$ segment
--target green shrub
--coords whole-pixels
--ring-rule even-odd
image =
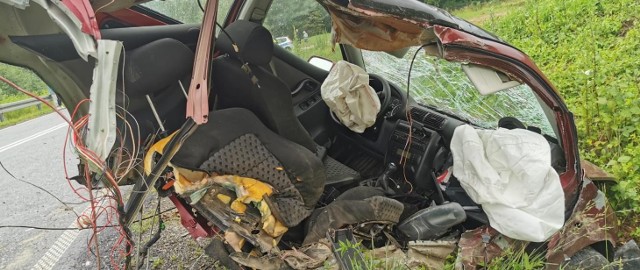
[[[633,0],[569,0],[565,1],[545,0],[535,1],[527,0],[523,5],[502,17],[484,22],[486,28],[527,53],[536,62],[557,88],[574,114],[580,139],[581,158],[591,161],[614,174],[620,181],[610,196],[617,209],[626,209],[636,213],[640,212],[640,198],[638,194],[640,177],[640,2]]]

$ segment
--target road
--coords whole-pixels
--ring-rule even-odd
[[[66,123],[56,114],[52,113],[11,127],[0,129],[0,161],[8,171],[17,178],[34,184],[54,194],[61,200],[68,203],[67,207],[45,192],[28,184],[16,180],[5,171],[0,169],[0,232],[0,269],[76,269],[89,267],[95,269],[94,261],[87,253],[87,240],[90,235],[89,230],[54,231],[25,228],[2,228],[1,226],[12,226],[19,225],[60,228],[72,227],[76,219],[74,212],[80,213],[87,208],[88,203],[81,203],[81,199],[72,190],[65,178],[63,163],[66,163],[70,176],[77,176],[77,158],[68,146],[67,158],[63,160],[63,150],[67,128]],[[78,188],[81,186],[74,182],[73,187]]]
[[[88,251],[88,241],[92,234],[90,230],[43,230],[28,228],[15,228],[6,226],[31,226],[49,228],[75,228],[76,216],[87,209],[89,203],[82,203],[81,199],[73,192],[65,177],[63,163],[67,165],[69,176],[77,176],[77,158],[68,145],[66,161],[62,159],[63,150],[67,128],[66,123],[56,114],[52,113],[14,126],[0,129],[0,162],[7,169],[9,174],[0,168],[0,239],[0,269],[113,269],[110,260],[110,251],[119,235],[112,227],[99,233],[100,259],[100,267],[98,267],[96,257]],[[211,269],[216,262],[204,255],[199,243],[192,239],[180,224],[176,211],[166,212],[174,208],[169,200],[163,200],[162,208],[164,221],[166,225],[161,238],[149,251],[148,264],[153,264],[153,269]],[[153,215],[157,199],[156,194],[152,193],[145,204],[145,217]],[[135,239],[145,242],[150,238],[156,225],[152,225],[134,235]],[[19,179],[41,187],[68,204],[68,208],[46,192],[26,183],[14,179],[9,173]],[[132,188],[125,186],[120,188],[126,198]],[[71,181],[74,189],[82,186]],[[98,225],[104,224],[105,219],[100,219]]]

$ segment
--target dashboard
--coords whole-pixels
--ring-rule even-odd
[[[373,155],[377,156],[385,164],[393,163],[402,168],[402,176],[396,174],[396,178],[405,178],[412,183],[412,187],[419,193],[430,194],[435,190],[440,190],[436,186],[436,176],[448,168],[452,162],[449,150],[449,144],[456,127],[465,123],[459,120],[425,106],[419,104],[406,95],[405,91],[390,82],[388,95],[381,95],[382,91],[377,83],[370,84],[379,95],[383,107],[375,124],[360,134],[353,132],[340,124],[335,122],[339,135],[345,138],[351,144],[357,145],[360,149],[365,149]],[[384,99],[389,99],[387,103]],[[442,198],[442,193],[438,196]]]
[[[301,81],[292,92],[295,113],[317,142],[325,140],[333,136],[327,134],[333,133],[324,128],[318,128],[324,126],[318,122],[328,121],[337,135],[382,161],[386,164],[393,163],[402,167],[404,175],[412,182],[418,192],[432,191],[435,187],[435,177],[446,168],[451,155],[448,149],[450,140],[456,127],[465,123],[458,119],[448,116],[430,108],[419,104],[406,95],[406,91],[391,83],[381,83],[375,80],[385,80],[379,76],[371,76],[370,84],[378,94],[381,100],[382,107],[375,124],[367,129],[362,133],[356,133],[341,125],[336,119],[332,119],[329,112],[320,95],[320,83],[310,80]],[[387,84],[388,89],[381,89]]]

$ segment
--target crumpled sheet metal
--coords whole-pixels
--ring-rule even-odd
[[[604,193],[597,189],[596,185],[591,180],[584,179],[581,191],[571,216],[565,223],[563,228],[549,239],[548,250],[546,257],[548,264],[548,269],[557,269],[562,262],[584,248],[592,244],[603,241],[609,241],[614,247],[618,241],[616,233],[618,230],[617,219],[614,210],[609,204]]]
[[[467,231],[462,234],[458,244],[459,248],[457,258],[456,257],[455,269],[460,270],[472,270],[477,269],[478,265],[485,265],[495,258],[499,257],[507,249],[523,248],[528,242],[511,239],[502,235],[496,230],[486,226],[482,226],[472,230]]]
[[[596,165],[586,160],[581,160],[580,162],[580,166],[584,171],[586,177],[594,181],[603,181],[616,182],[617,180],[614,176],[604,170]]]
[[[376,269],[392,269],[408,267],[410,269],[443,269],[445,263],[447,258],[456,248],[456,241],[444,240],[438,241],[412,241],[408,243],[406,252],[394,245],[389,245],[371,250],[367,251],[367,257],[375,259]]]
[[[442,269],[448,256],[456,249],[456,241],[414,241],[408,243],[406,252],[394,245],[389,245],[371,250],[367,251],[367,257],[372,259],[371,263],[373,264],[375,269],[391,269],[408,267],[410,269]],[[296,270],[320,269],[337,269],[339,268],[327,238],[319,241],[298,249],[286,250],[278,253],[268,254],[260,257],[238,252],[231,254],[232,259],[243,266],[258,269],[270,270],[271,269],[285,269],[286,266]]]
[[[598,190],[594,183],[589,180],[585,179],[576,205],[572,215],[561,230],[548,239],[545,269],[558,269],[563,262],[579,251],[592,244],[608,240],[614,247],[618,240],[616,235],[617,227],[617,219],[614,211],[608,203],[604,194]],[[458,244],[459,250],[456,262],[456,269],[472,270],[477,268],[478,264],[489,262],[500,255],[509,248],[514,249],[523,247],[529,242],[516,240],[501,235],[496,230],[485,226],[477,228],[463,233]],[[489,239],[485,249],[484,239]]]
[[[295,249],[282,251],[280,257],[292,268],[297,270],[316,269],[324,266],[326,261],[328,265],[333,265],[337,266],[329,241],[326,239],[321,239],[321,240],[300,249]]]
[[[234,261],[242,266],[247,267],[251,269],[266,270],[274,270],[287,269],[286,264],[282,259],[277,256],[271,255],[267,255],[260,257],[254,256],[246,253],[238,252],[230,254],[230,258]]]
[[[330,0],[317,0],[328,9],[332,19],[333,41],[335,43],[347,44],[362,49],[378,51],[393,51],[412,46],[418,46],[432,41],[435,37],[432,30],[428,28],[428,24],[373,11],[356,8],[349,4],[347,7],[339,5]]]
[[[414,241],[408,243],[408,249],[407,254],[408,260],[407,265],[413,269],[419,267],[426,267],[426,269],[442,269],[448,256],[456,249],[456,241]]]
[[[323,239],[312,244],[303,247],[299,249],[294,249],[275,252],[261,256],[257,256],[241,252],[236,252],[229,255],[234,261],[243,266],[255,269],[267,270],[286,269],[304,270],[311,269],[338,269],[335,257],[327,239]]]

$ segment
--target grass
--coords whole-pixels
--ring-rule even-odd
[[[35,106],[29,107],[6,113],[4,113],[4,121],[0,122],[0,129],[10,126],[41,116],[52,112],[53,110],[48,107],[43,105],[41,110]]]
[[[451,12],[456,16],[464,19],[476,24],[481,25],[488,20],[492,20],[496,18],[501,17],[507,14],[515,8],[520,7],[526,0],[492,0],[494,1],[485,2],[477,4],[472,4],[468,6]]]
[[[132,233],[136,234],[142,234],[147,233],[153,230],[157,230],[157,228],[159,220],[157,216],[154,216],[154,217],[150,219],[142,220],[142,222],[135,222],[130,225],[130,229]]]
[[[313,56],[319,56],[330,60],[336,62],[342,59],[342,55],[340,50],[338,46],[335,47],[335,51],[332,51],[331,33],[322,34],[309,37],[307,41],[299,40],[294,41],[294,47],[292,53],[305,60],[307,60]]]

